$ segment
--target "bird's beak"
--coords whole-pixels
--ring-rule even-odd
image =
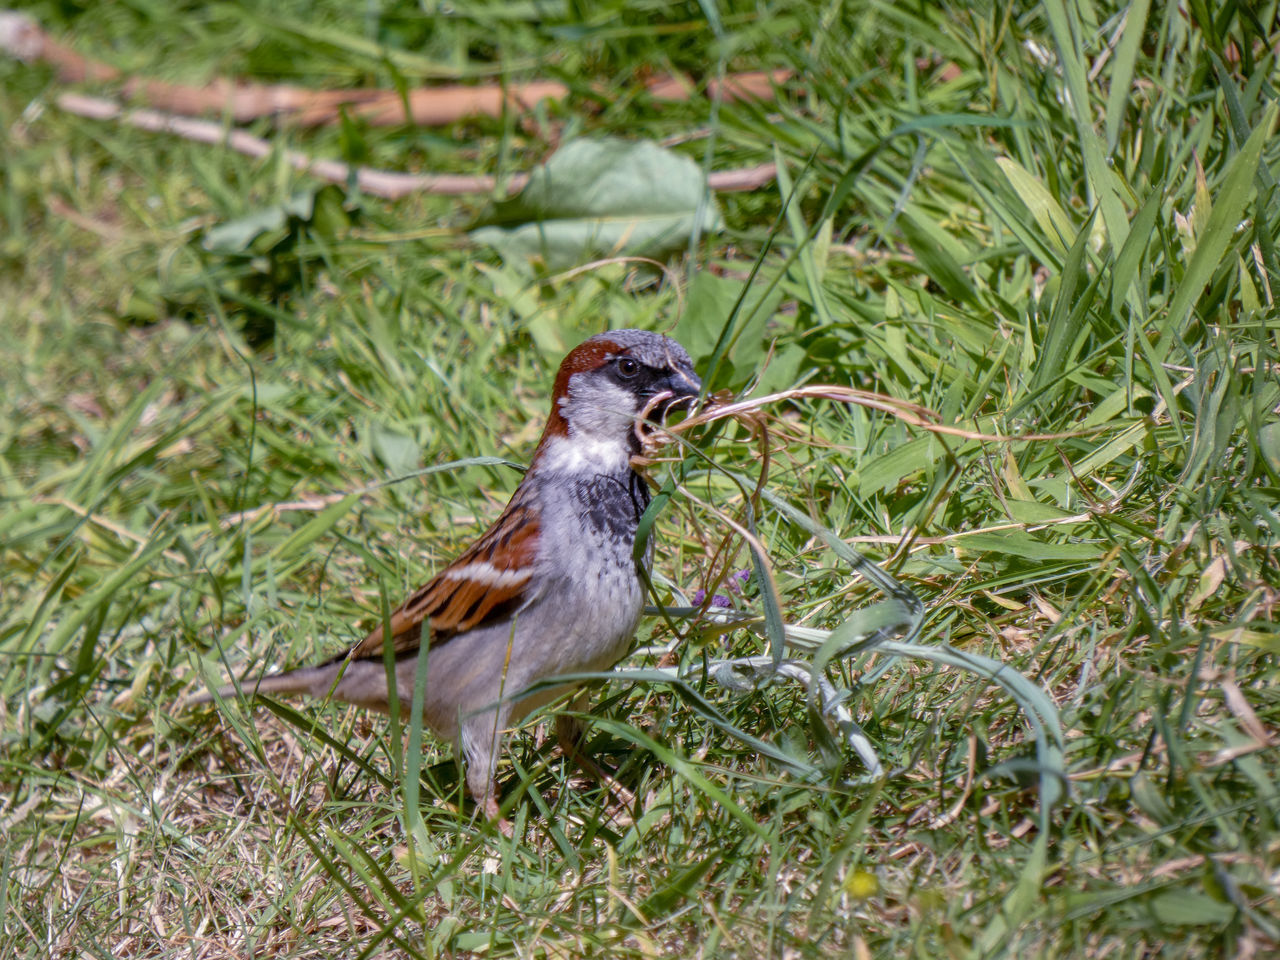
[[[700,393],[702,385],[700,379],[694,374],[676,368],[658,384],[658,396],[665,394],[658,405],[658,411],[664,417],[674,406],[692,403]]]
[[[681,371],[678,367],[671,367],[671,373],[655,383],[647,401],[639,412],[635,426],[635,434],[641,450],[645,450],[653,438],[650,425],[663,423],[674,406],[695,403],[701,389],[701,381],[694,373]]]

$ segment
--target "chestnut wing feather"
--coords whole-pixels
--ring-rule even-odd
[[[393,650],[397,655],[419,648],[425,631],[429,647],[440,644],[461,633],[511,613],[525,601],[532,576],[539,529],[538,512],[525,486],[518,489],[502,515],[474,544],[424,586],[411,595],[390,617]],[[345,656],[352,659],[382,656],[383,649],[383,628],[381,624]]]

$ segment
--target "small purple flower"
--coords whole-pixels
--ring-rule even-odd
[[[711,600],[710,606],[717,608],[729,608],[732,604],[730,598],[719,594],[714,594]],[[701,606],[706,598],[706,590],[700,589],[696,591],[691,600],[693,606]]]
[[[741,590],[747,584],[750,579],[752,570],[749,568],[745,568],[729,576],[728,581],[728,586],[736,592]]]

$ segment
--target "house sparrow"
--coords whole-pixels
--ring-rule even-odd
[[[490,820],[499,814],[494,773],[506,727],[565,691],[564,685],[523,693],[529,686],[556,675],[607,670],[627,652],[643,606],[643,588],[633,555],[637,524],[651,497],[645,482],[633,469],[631,457],[641,451],[636,422],[696,398],[702,386],[687,353],[676,341],[656,333],[627,328],[593,336],[571,351],[558,369],[549,417],[529,468],[501,516],[475,543],[390,615],[391,642],[396,658],[396,694],[402,704],[411,704],[418,657],[427,656],[423,721],[435,734],[461,744],[470,792]],[[321,664],[262,678],[252,692],[327,697],[386,712],[389,699],[381,624],[348,653]],[[234,697],[240,688],[233,683],[218,690],[218,697]],[[193,702],[212,700],[208,693]]]

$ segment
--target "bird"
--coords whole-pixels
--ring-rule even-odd
[[[402,603],[389,617],[390,638],[379,624],[348,652],[322,663],[219,688],[221,700],[245,694],[307,695],[389,712],[391,699],[383,650],[389,641],[395,660],[395,694],[402,704],[411,704],[419,658],[426,657],[422,721],[435,735],[460,747],[468,790],[488,820],[498,820],[500,811],[495,775],[507,728],[572,687],[544,682],[559,675],[608,671],[628,652],[643,608],[644,590],[640,568],[652,565],[652,540],[639,562],[634,556],[638,523],[651,499],[648,484],[632,463],[641,450],[640,421],[663,418],[677,405],[695,403],[702,385],[687,351],[672,337],[638,329],[619,329],[592,336],[567,353],[555,378],[549,415],[528,469],[501,515],[471,546]],[[210,702],[215,696],[206,692],[188,702]]]

